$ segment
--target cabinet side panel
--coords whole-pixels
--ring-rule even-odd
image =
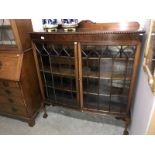
[[[32,32],[33,31],[32,26],[31,20],[29,19],[15,19],[17,20],[13,20],[15,25],[16,25],[16,31],[17,29],[16,34],[17,36],[18,34],[17,38],[21,41],[19,41],[20,45],[17,46],[21,49],[18,50],[25,50],[29,48],[31,48],[31,42],[30,37],[28,33]]]
[[[38,111],[41,107],[42,97],[41,99],[41,94],[39,86],[39,82],[38,80],[37,73],[34,60],[33,54],[32,50],[29,51],[24,53],[23,62],[23,64],[21,74],[21,84],[23,91],[26,102],[29,115],[31,116]]]

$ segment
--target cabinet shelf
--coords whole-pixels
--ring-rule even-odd
[[[42,72],[49,73],[55,75],[57,75],[67,77],[75,77],[74,70],[67,69],[63,69],[55,68],[53,66],[52,71],[51,73],[50,68],[51,67],[44,67],[44,70],[41,69],[40,71]]]
[[[102,97],[107,96],[127,96],[127,94],[113,94],[115,93],[108,94],[98,93],[100,94],[93,92],[89,92],[83,91],[84,94],[92,95],[99,96],[104,96]],[[62,87],[64,88],[60,87],[53,87],[49,85],[45,85],[43,86],[51,88],[55,90],[59,90],[63,91],[76,93],[78,91],[74,90],[71,90],[71,89],[67,87]]]
[[[89,92],[83,91],[83,93],[89,95],[101,96],[105,97],[103,96],[128,96],[124,94],[111,94],[113,93],[109,94],[105,94],[101,93],[97,94],[99,93]]]
[[[100,73],[100,77],[96,72],[92,72],[89,74],[85,74],[81,77],[86,78],[101,79],[105,79],[120,80],[130,80],[131,78],[132,77],[127,77],[124,75],[118,75],[120,74],[113,75],[110,73],[105,73],[107,74],[103,73],[104,74]]]
[[[76,93],[77,91],[76,90],[72,90],[68,87],[67,86],[63,87],[57,87],[59,86],[55,87],[54,87],[50,85],[45,85],[45,86],[56,90],[60,90],[69,92],[73,92]]]
[[[118,74],[112,75],[112,73],[100,73],[100,75],[99,77],[99,73],[95,72],[85,72],[82,77],[85,78],[101,79],[106,79],[121,80],[129,80],[132,78],[128,76],[127,78],[125,75]],[[70,69],[56,68],[52,67],[52,72],[50,71],[50,67],[44,67],[44,71],[43,69],[39,70],[42,72],[49,73],[56,75],[68,77],[75,77],[75,73],[73,72],[76,72],[72,69]]]
[[[63,56],[52,55],[42,54],[43,58],[44,57],[50,58],[49,57],[53,60],[53,64],[54,62],[58,64],[62,62],[62,60],[65,60],[68,64],[70,60],[72,60],[74,64],[75,57]],[[124,61],[122,60],[127,61],[125,60],[130,61],[134,61],[134,58],[124,58],[116,57],[112,58],[98,57],[82,57],[82,60],[100,60],[98,59],[103,60],[115,60]]]

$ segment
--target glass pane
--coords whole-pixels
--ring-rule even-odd
[[[99,81],[97,79],[89,78],[83,78],[83,90],[85,94],[85,92],[90,93],[97,93],[98,91],[99,85]]]
[[[94,109],[98,109],[98,103],[97,105],[98,101],[98,96],[97,95],[85,94],[83,95],[84,99],[84,107],[87,108]]]
[[[125,96],[111,96],[110,107],[110,111],[113,112],[121,112],[119,113],[124,112],[126,111],[126,107],[128,100],[127,102],[127,97]]]
[[[109,111],[110,97],[111,96],[100,95],[99,98],[99,104],[98,109],[100,110]]]
[[[62,104],[68,106],[76,107],[78,106],[77,101],[77,97],[75,73],[75,65],[74,48],[73,44],[64,44],[66,45],[58,44],[53,44],[49,43],[47,44],[36,44],[36,48],[38,55],[40,69],[44,86],[45,86],[45,91],[47,100],[50,100],[56,104]]]
[[[7,19],[0,19],[0,45],[15,45],[16,44],[14,36],[11,28],[10,21]]]
[[[130,87],[130,83],[135,54],[136,47],[134,46],[120,46],[98,45],[82,45],[81,49],[82,53],[82,57],[83,81],[83,87],[84,107],[88,108],[92,108],[111,112],[125,112],[128,102],[128,96]]]

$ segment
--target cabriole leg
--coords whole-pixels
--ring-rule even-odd
[[[48,116],[45,105],[45,103],[43,103],[43,109],[44,115],[43,113],[43,118],[47,118]]]
[[[129,135],[128,128],[128,126],[130,122],[130,118],[125,118],[126,123],[125,124],[125,128],[123,134],[124,135]]]

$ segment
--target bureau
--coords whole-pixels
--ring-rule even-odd
[[[139,30],[139,24],[136,22],[126,23],[126,28],[122,30],[121,23],[94,23],[90,21],[83,21],[80,22],[76,32],[64,32],[64,30],[60,28],[57,32],[34,32],[30,34],[32,39],[35,58],[42,96],[44,100],[44,103],[49,104],[63,106],[82,111],[89,111],[101,114],[109,114],[114,116],[118,119],[121,119],[125,121],[125,127],[124,134],[128,134],[127,127],[130,121],[130,108],[133,101],[133,96],[135,92],[135,83],[137,76],[137,72],[139,61],[142,37],[144,32]]]
[[[31,42],[29,37],[28,32],[32,32],[32,27],[31,20],[16,20],[0,19],[0,114],[6,116],[13,118],[19,119],[27,122],[32,127],[35,123],[35,118],[40,110],[43,109],[42,99],[41,94],[39,87],[38,77],[37,75],[34,58],[33,53],[31,46]],[[46,115],[43,116],[46,117]]]

